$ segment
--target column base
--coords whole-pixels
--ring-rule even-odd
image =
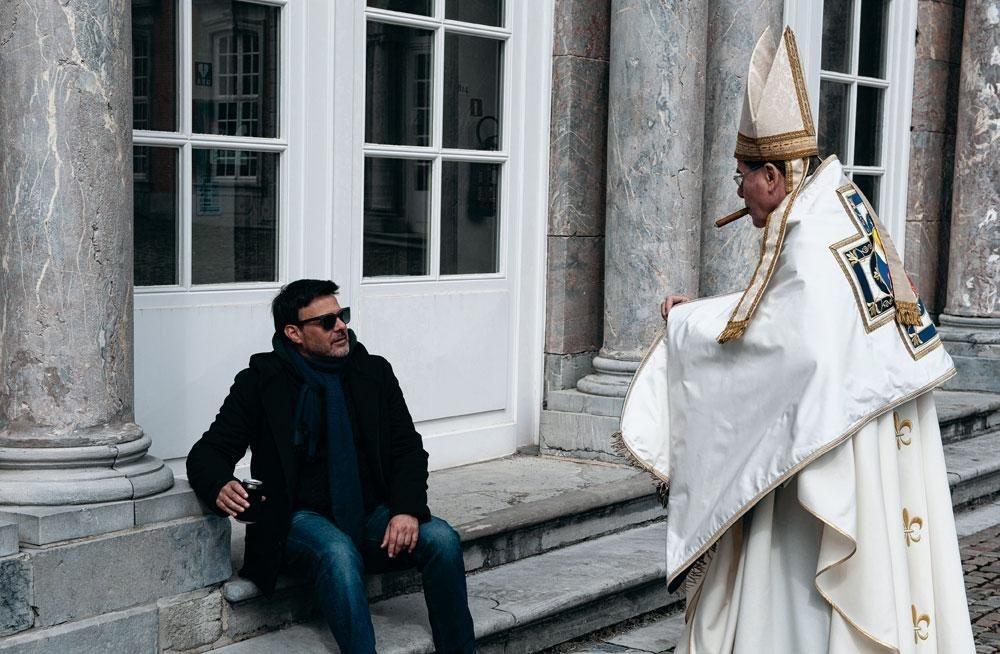
[[[592,360],[595,372],[581,379],[577,384],[577,388],[549,392],[546,397],[546,409],[542,412],[540,426],[540,446],[543,453],[618,462],[624,459],[612,448],[611,437],[618,428],[621,411],[630,382],[639,365],[639,361],[615,359],[599,355]]]
[[[174,482],[172,470],[160,460],[147,454],[151,439],[136,428],[141,436],[126,443],[69,447],[0,447],[0,504],[29,506],[40,505],[75,505],[133,499],[148,496],[171,488]]]
[[[598,355],[593,361],[595,372],[581,379],[577,384],[577,389],[584,393],[594,395],[624,398],[632,378],[639,366],[639,361],[613,359]]]
[[[1000,318],[987,318],[956,316],[941,313],[939,332],[945,347],[954,360],[958,374],[943,386],[949,390],[958,390],[1000,393]]]

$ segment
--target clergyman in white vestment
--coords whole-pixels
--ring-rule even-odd
[[[932,390],[954,374],[954,367],[873,208],[832,155],[811,171],[809,159],[817,154],[816,137],[793,33],[787,27],[778,43],[765,31],[752,54],[736,151],[739,191],[761,236],[760,262],[745,292],[671,305],[664,334],[650,347],[626,398],[617,444],[629,458],[669,486],[666,554],[669,585],[687,592],[686,629],[676,652],[689,654],[866,652],[965,653],[974,651],[946,471]]]

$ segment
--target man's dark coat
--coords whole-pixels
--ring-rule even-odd
[[[193,447],[187,458],[188,479],[199,498],[223,516],[214,503],[222,486],[232,480],[235,466],[250,447],[252,477],[263,482],[263,492],[267,499],[259,520],[247,527],[245,562],[240,574],[256,583],[266,593],[273,592],[289,528],[296,485],[296,457],[293,448],[293,420],[301,381],[291,364],[274,352],[253,354],[248,367],[238,374],[214,422]],[[407,408],[397,380],[387,360],[371,354],[358,342],[352,351],[343,379],[352,426],[362,444],[376,494],[385,500],[392,514],[410,514],[422,522],[431,519],[427,504],[427,456]]]

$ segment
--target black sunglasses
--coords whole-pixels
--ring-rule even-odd
[[[350,307],[344,307],[339,311],[326,314],[298,321],[295,324],[301,327],[310,322],[316,322],[324,331],[329,331],[335,328],[338,319],[342,321],[346,326],[350,321]]]

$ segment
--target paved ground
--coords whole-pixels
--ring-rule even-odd
[[[960,539],[961,551],[971,618],[977,646],[977,654],[1000,654],[1000,525],[996,525],[977,533]]]
[[[977,648],[977,654],[1000,654],[1000,523],[959,538],[970,612]],[[592,636],[553,648],[552,653],[567,654],[667,654],[673,651],[673,646],[683,626],[681,615],[652,615],[628,625],[624,628],[606,630]],[[966,516],[960,516],[961,524]],[[996,501],[992,507],[1000,506]],[[991,517],[996,515],[995,507]],[[963,525],[959,524],[961,534]]]

